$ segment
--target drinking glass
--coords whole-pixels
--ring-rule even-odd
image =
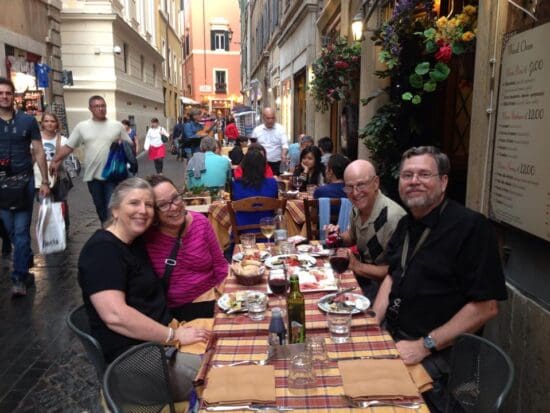
[[[311,358],[313,363],[321,369],[328,358],[324,337],[307,336],[305,346],[307,352]]]
[[[288,379],[289,387],[294,388],[302,388],[311,386],[316,383],[316,376],[312,361],[307,353],[298,353],[291,358]]]
[[[273,235],[275,229],[275,225],[274,220],[272,217],[265,217],[260,219],[260,229],[262,233],[267,239],[267,247],[269,251],[271,251],[270,242],[270,240]]]
[[[331,338],[334,343],[344,343],[348,341],[350,335],[352,316],[351,312],[339,313],[335,313],[327,312],[327,323]]]
[[[341,275],[348,269],[349,265],[349,251],[344,248],[340,248],[331,250],[331,254],[329,260],[331,266],[335,274],[337,282],[337,288],[340,292],[342,288],[341,281]]]
[[[284,309],[286,308],[286,304],[284,298],[288,291],[289,285],[289,281],[286,270],[280,269],[272,269],[269,273],[268,284],[272,292],[276,295],[277,299],[277,304],[274,306],[280,307],[283,315],[284,315]]]
[[[248,315],[251,320],[256,321],[260,321],[264,319],[265,314],[267,307],[267,298],[264,296],[260,297],[253,294],[250,294],[247,298],[247,305]]]
[[[252,252],[256,247],[256,235],[253,233],[245,233],[247,234],[242,234],[240,237],[241,244],[243,251],[243,255],[246,256],[247,254],[251,254]]]

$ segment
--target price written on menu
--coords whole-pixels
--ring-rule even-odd
[[[546,240],[550,240],[550,48],[547,43],[550,36],[550,23],[509,37],[503,50],[494,154],[491,194],[491,214],[492,218],[509,224]]]

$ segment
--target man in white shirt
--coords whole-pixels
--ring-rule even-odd
[[[83,179],[87,184],[95,206],[98,216],[102,223],[106,222],[109,217],[108,206],[112,192],[118,183],[106,180],[101,176],[107,161],[111,144],[121,139],[132,142],[121,122],[108,120],[106,116],[106,103],[103,97],[96,95],[89,98],[89,109],[93,118],[78,123],[73,130],[66,144],[62,146],[51,162],[50,170],[53,175],[56,171],[61,161],[80,145],[84,145],[85,158],[84,162],[86,167]]]
[[[264,123],[258,126],[253,130],[252,137],[254,139],[265,148],[266,152],[267,161],[275,175],[279,175],[280,173],[281,163],[286,166],[288,147],[288,139],[282,125],[275,122],[275,111],[271,108],[267,107],[263,109],[262,115]]]

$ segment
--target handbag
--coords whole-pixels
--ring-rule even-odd
[[[124,150],[123,144],[118,142],[114,142],[111,145],[108,157],[107,162],[102,172],[102,178],[108,181],[115,182],[120,182],[128,177],[127,161],[126,156]]]
[[[65,250],[66,244],[65,221],[63,215],[61,202],[51,202],[50,198],[47,197],[41,201],[36,228],[36,236],[40,254],[48,254]]]
[[[31,171],[20,172],[20,173],[11,175],[8,173],[10,169],[8,165],[8,170],[5,170],[0,178],[0,209],[6,209],[13,210],[22,209],[28,206],[32,202],[28,187],[30,181],[33,176],[33,172]],[[10,136],[8,154],[8,159],[11,163],[12,151],[12,139]]]
[[[129,165],[128,169],[130,173],[135,174],[138,172],[138,162],[135,153],[134,148],[132,143],[125,141],[122,142],[124,152],[127,162]]]

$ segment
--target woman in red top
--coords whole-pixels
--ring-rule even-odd
[[[239,135],[239,132],[237,127],[235,123],[235,120],[233,116],[229,115],[228,119],[227,120],[227,126],[226,126],[224,131],[224,135],[228,141],[232,142],[236,141]]]
[[[248,146],[247,153],[254,150],[259,151],[263,154],[264,158],[266,158],[266,153],[265,148],[260,144],[256,143],[252,143]],[[243,174],[242,168],[239,164],[233,171],[233,175],[235,179],[241,179]],[[274,176],[271,168],[267,162],[266,164],[264,174],[264,178],[270,178]]]

